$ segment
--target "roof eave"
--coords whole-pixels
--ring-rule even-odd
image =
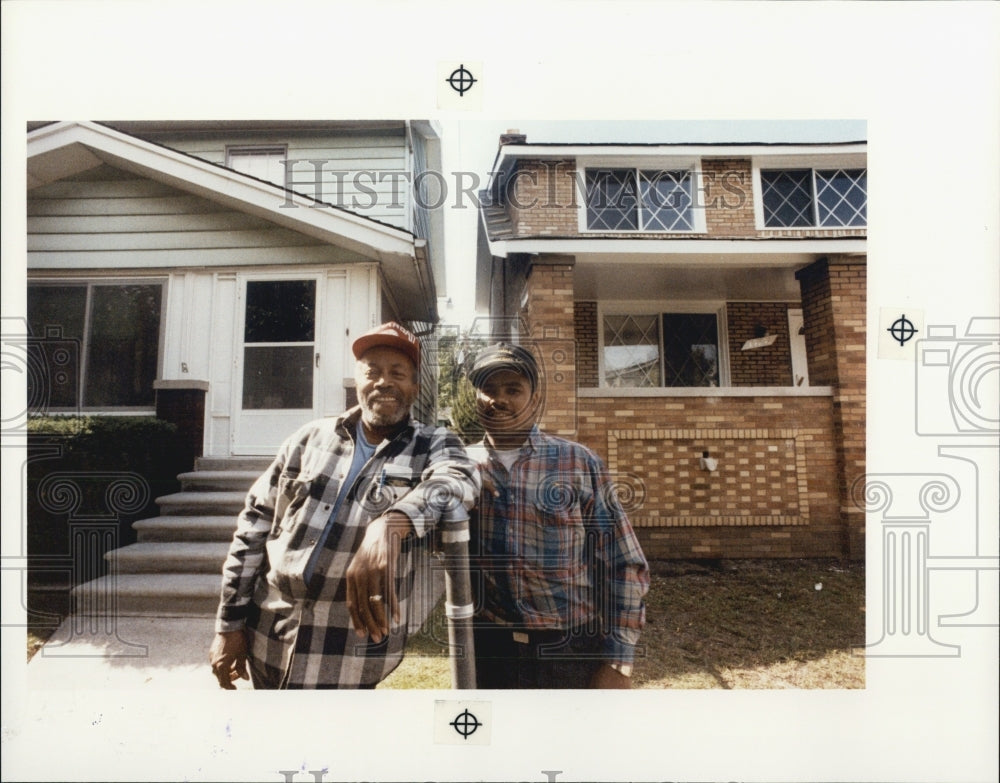
[[[411,233],[320,202],[278,186],[91,122],[59,122],[29,132],[27,148],[29,189],[104,163],[168,184],[179,189],[266,219],[276,224],[375,259],[383,255],[402,254],[413,257],[415,240]]]

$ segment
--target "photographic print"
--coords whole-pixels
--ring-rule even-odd
[[[996,720],[998,374],[996,131],[996,53],[985,41],[998,16],[985,6],[717,4],[710,47],[700,36],[633,51],[618,34],[709,23],[710,8],[683,3],[583,6],[564,41],[568,5],[547,2],[508,19],[472,14],[491,36],[471,35],[441,6],[421,41],[399,46],[422,12],[395,4],[280,7],[298,42],[320,59],[293,58],[264,23],[279,7],[209,4],[196,25],[158,4],[70,5],[55,19],[31,2],[5,7],[4,146],[4,179],[4,776],[11,779],[370,780],[984,780],[995,774]],[[863,43],[902,25],[909,33],[892,68],[857,47],[822,65],[800,35],[817,24]],[[919,52],[944,23],[970,40],[932,68]],[[188,36],[186,56],[141,35],[153,25]],[[964,199],[944,198],[925,179],[932,158],[942,182],[963,182]],[[357,38],[321,34],[346,9]],[[291,727],[277,743],[262,739],[276,721]],[[46,40],[45,68],[30,52]],[[927,118],[925,91],[940,108]]]

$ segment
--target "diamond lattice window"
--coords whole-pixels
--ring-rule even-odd
[[[590,169],[586,170],[587,229],[592,230],[619,231],[650,231],[665,232],[694,230],[693,201],[693,174],[691,170],[641,170],[617,168],[613,169]]]
[[[667,313],[634,315],[605,315],[603,319],[603,336],[604,384],[609,387],[641,388],[646,387],[700,387],[720,385],[720,361],[717,314],[713,313]]]
[[[816,171],[816,193],[819,225],[824,226],[866,226],[867,186],[866,170],[847,170],[841,169],[832,171]]]
[[[719,386],[719,360],[717,319],[714,313],[674,313],[663,315],[663,347],[665,386],[674,387],[694,387]]]
[[[660,385],[660,378],[658,317],[654,315],[606,315],[604,319],[604,372],[606,385],[612,387],[656,387]]]
[[[802,169],[761,171],[761,180],[764,226],[773,228],[816,227],[830,228],[843,227],[863,227],[867,225],[867,173],[865,169],[846,169],[824,170]]]

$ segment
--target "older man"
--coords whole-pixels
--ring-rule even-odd
[[[474,634],[477,688],[629,688],[637,640],[644,622],[644,596],[650,583],[647,563],[600,457],[580,444],[542,432],[536,424],[542,402],[539,368],[534,356],[522,346],[500,343],[481,352],[468,376],[476,391],[477,414],[486,431],[483,442],[469,451],[479,464],[483,478],[482,500],[472,519],[472,583],[480,588]]]
[[[224,566],[221,598],[210,655],[212,669],[222,688],[235,689],[234,680],[249,676],[257,689],[372,688],[400,663],[406,639],[407,606],[414,577],[414,543],[434,527],[449,504],[472,506],[478,494],[479,478],[459,439],[445,428],[429,428],[411,418],[410,409],[417,396],[420,347],[416,337],[397,323],[386,323],[353,342],[359,405],[338,417],[313,421],[286,439],[272,464],[250,489]]]

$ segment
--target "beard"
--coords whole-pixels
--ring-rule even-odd
[[[372,395],[360,401],[363,419],[368,426],[381,427],[390,427],[400,424],[409,416],[410,410],[415,398],[407,399],[394,396],[395,407],[385,411],[376,410],[375,406],[379,400],[379,396]]]

